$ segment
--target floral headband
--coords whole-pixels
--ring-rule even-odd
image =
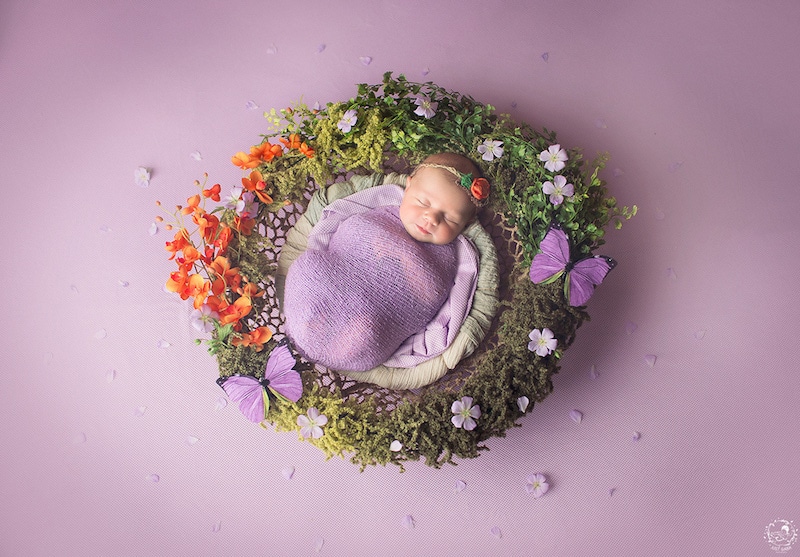
[[[467,190],[473,203],[479,207],[486,205],[490,192],[490,184],[484,177],[474,178],[471,173],[466,174],[459,172],[455,167],[434,163],[420,163],[416,168],[421,168],[425,167],[442,169],[452,174],[457,178],[456,183]]]

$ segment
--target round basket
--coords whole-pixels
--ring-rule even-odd
[[[209,332],[208,348],[218,358],[222,386],[232,376],[252,378],[253,387],[244,403],[241,394],[232,396],[242,407],[255,401],[265,409],[261,425],[272,424],[278,431],[293,431],[331,456],[347,457],[360,467],[422,459],[435,468],[459,458],[476,457],[490,437],[501,436],[550,392],[561,354],[572,344],[578,327],[589,317],[583,306],[571,306],[565,292],[571,260],[588,257],[602,242],[606,225],[633,216],[635,208],[619,208],[597,175],[606,160],[602,157],[585,166],[579,151],[562,149],[551,131],[538,132],[495,112],[493,107],[430,83],[413,83],[387,73],[379,85],[359,85],[357,95],[349,101],[311,107],[301,103],[265,114],[273,129],[248,153],[238,152],[232,160],[246,172],[241,185],[224,202],[220,186],[196,183],[201,191],[176,210],[177,232],[167,247],[180,267],[171,275],[167,288],[194,302],[193,320],[198,328]],[[299,373],[297,390],[281,391],[271,356],[283,341],[278,261],[288,236],[317,191],[359,175],[408,171],[427,156],[444,150],[461,153],[477,161],[491,184],[490,205],[480,213],[480,224],[496,248],[497,315],[485,317],[485,340],[446,365],[436,381],[416,389],[413,383],[376,383],[342,375],[297,358],[290,374]],[[570,263],[550,280],[535,284],[529,276],[530,266],[553,222],[569,237]],[[222,203],[213,209],[205,208],[211,202]]]

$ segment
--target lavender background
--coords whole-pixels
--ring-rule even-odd
[[[797,101],[800,5],[792,0],[634,2],[465,0],[459,3],[384,0],[333,2],[132,2],[5,0],[0,6],[0,170],[4,196],[2,386],[0,401],[0,556],[92,555],[772,555],[763,531],[773,519],[800,521],[800,450],[797,364],[799,159],[797,155],[800,106]],[[552,395],[479,458],[436,471],[416,462],[402,475],[394,467],[365,470],[324,455],[292,434],[263,431],[245,421],[233,404],[217,410],[216,363],[194,344],[186,304],[161,290],[171,266],[162,247],[168,233],[149,234],[157,198],[169,205],[182,202],[205,170],[227,189],[239,181],[229,156],[255,142],[266,127],[261,111],[303,98],[310,103],[347,99],[358,82],[376,82],[387,69],[461,91],[531,124],[557,130],[562,144],[613,154],[605,176],[621,204],[638,204],[641,213],[620,231],[611,231],[603,251],[621,262],[589,304],[592,317],[566,355]],[[552,489],[537,501],[524,490],[527,475],[546,473]],[[153,169],[150,188],[135,186],[132,173],[138,165]],[[569,419],[573,408],[584,413],[580,425]]]

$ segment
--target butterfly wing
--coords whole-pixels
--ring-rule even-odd
[[[540,252],[534,256],[530,271],[530,280],[536,284],[553,282],[562,275],[569,261],[570,255],[568,237],[561,227],[554,223],[549,228],[539,246]]]
[[[266,392],[260,383],[256,378],[248,376],[235,375],[230,377],[220,378],[216,381],[223,389],[231,401],[238,403],[241,412],[247,419],[255,423],[260,423],[266,418],[268,401]]]
[[[565,284],[565,294],[571,306],[580,306],[585,305],[593,293],[595,287],[601,283],[610,270],[616,266],[616,261],[611,258],[606,256],[596,255],[579,260],[573,267],[568,274]]]
[[[279,345],[271,352],[266,365],[265,377],[269,382],[269,387],[272,392],[293,402],[297,402],[302,395],[303,386],[300,374],[293,368],[296,362],[290,351],[286,345]]]

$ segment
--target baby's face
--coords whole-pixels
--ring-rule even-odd
[[[472,220],[475,215],[476,208],[470,200],[465,189],[456,184],[453,177],[449,172],[434,168],[420,168],[413,177],[409,177],[404,196],[399,209],[399,216],[407,232],[418,241],[436,244],[447,244],[454,240]]]

